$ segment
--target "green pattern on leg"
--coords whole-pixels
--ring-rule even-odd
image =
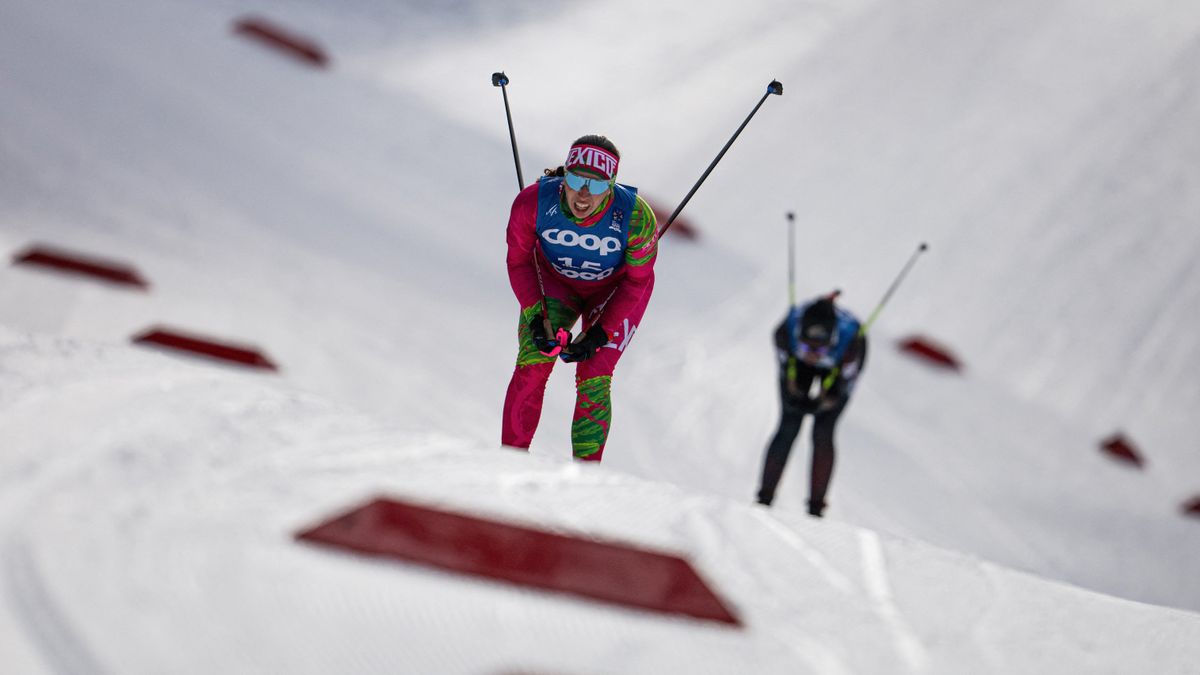
[[[611,376],[599,376],[577,382],[577,400],[575,416],[572,426],[572,441],[573,453],[576,458],[582,458],[595,454],[603,448],[607,438],[611,421]]]

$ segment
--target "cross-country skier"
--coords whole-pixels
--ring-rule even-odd
[[[573,142],[563,165],[550,171],[515,197],[507,229],[507,265],[511,285],[520,306],[517,364],[508,387],[503,410],[502,444],[527,450],[538,426],[546,384],[556,359],[576,364],[576,399],[572,427],[572,448],[575,459],[601,461],[612,418],[610,389],[613,370],[635,334],[652,293],[657,245],[656,218],[634,187],[615,183],[620,155],[613,142],[601,135],[586,135]],[[570,330],[582,319],[578,336],[570,340]]]
[[[853,314],[835,305],[836,293],[813,300],[790,311],[775,332],[775,344],[777,349],[782,409],[779,427],[767,448],[757,500],[760,504],[771,505],[777,486],[805,415],[812,414],[812,458],[808,507],[809,514],[820,518],[826,506],[825,500],[835,460],[834,428],[850,397],[865,364],[868,343],[859,321]]]

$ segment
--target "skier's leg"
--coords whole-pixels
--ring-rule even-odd
[[[781,379],[780,385],[781,393],[781,414],[779,426],[768,446],[764,460],[760,487],[757,497],[758,502],[767,505],[771,504],[794,443],[803,423],[804,413],[787,402],[786,381]]]
[[[573,453],[576,458],[587,461],[601,461],[611,422],[611,375],[601,375],[590,377],[583,376],[577,372],[583,369],[582,364],[577,371],[576,382],[577,398],[572,425],[572,443]]]
[[[810,489],[808,505],[810,515],[821,516],[826,505],[825,500],[834,467],[836,455],[834,438],[837,421],[845,406],[844,402],[833,409],[815,414],[812,435],[813,449],[810,479]]]
[[[529,323],[543,311],[540,303],[522,310],[518,330],[518,353],[516,365],[507,390],[504,403],[501,440],[503,445],[521,449],[528,449],[539,423],[545,388],[557,357],[543,356],[533,344]],[[547,298],[552,325],[569,327],[578,315],[556,298]]]
[[[572,425],[572,445],[575,458],[588,461],[601,461],[610,428],[612,415],[611,392],[611,381],[616,365],[638,329],[653,290],[653,280],[640,301],[626,316],[607,318],[605,327],[615,333],[610,343],[601,348],[597,354],[579,363],[576,373],[577,398]],[[589,305],[588,309],[597,314],[603,309],[603,305],[594,308]],[[585,322],[584,329],[591,324]]]
[[[539,423],[546,384],[554,364],[552,358],[546,362],[518,365],[514,370],[508,386],[504,403],[501,441],[503,445],[521,449],[528,449]]]

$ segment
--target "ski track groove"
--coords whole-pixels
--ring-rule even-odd
[[[798,551],[803,558],[807,562],[823,576],[828,583],[842,593],[850,595],[856,594],[857,587],[851,580],[840,572],[818,551],[805,543],[803,539],[794,532],[784,526],[762,509],[755,509],[754,516],[787,545]]]
[[[4,578],[19,619],[24,623],[39,652],[52,671],[66,675],[103,675],[107,672],[73,628],[63,612],[59,610],[44,584],[25,538],[11,532],[6,540],[3,556]]]
[[[887,566],[879,536],[873,532],[862,530],[859,535],[865,586],[875,606],[876,611],[890,632],[897,651],[902,658],[909,672],[919,673],[928,671],[929,658],[926,650],[917,636],[904,619],[895,602],[888,580]]]

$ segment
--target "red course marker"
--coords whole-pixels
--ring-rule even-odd
[[[328,65],[328,56],[315,42],[290,32],[264,19],[255,17],[245,17],[234,23],[234,33],[244,36],[288,56],[314,67],[323,68]]]
[[[35,245],[21,253],[14,255],[13,264],[32,265],[89,277],[109,283],[132,286],[144,290],[148,289],[149,285],[135,269],[127,265],[42,245]]]
[[[1140,468],[1144,465],[1144,460],[1141,454],[1123,434],[1118,431],[1101,442],[1101,451],[1113,459]]]
[[[962,368],[961,362],[945,348],[924,337],[918,336],[914,336],[901,340],[898,344],[898,349],[930,365],[959,372]]]
[[[147,330],[133,337],[132,343],[158,346],[199,355],[239,365],[273,371],[278,370],[277,366],[256,349],[234,345],[184,333],[173,329],[157,327]]]
[[[740,622],[683,558],[613,542],[606,542],[573,535],[566,535],[380,498],[295,535],[299,540],[520,585],[565,593],[634,608],[742,626]]]

